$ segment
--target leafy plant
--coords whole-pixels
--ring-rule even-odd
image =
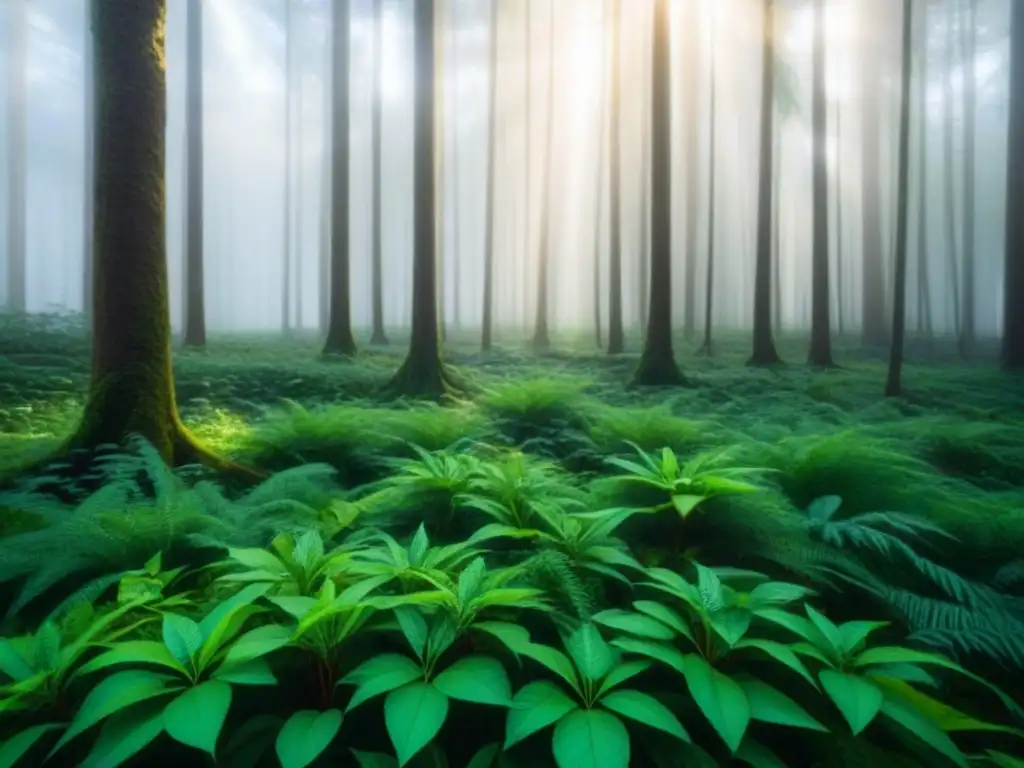
[[[327,552],[321,534],[315,530],[308,530],[298,535],[288,532],[280,534],[273,539],[269,550],[260,548],[229,548],[227,563],[232,567],[245,569],[219,577],[221,582],[263,583],[270,585],[275,594],[310,596],[320,589],[324,581],[338,577],[352,563],[353,548],[343,546]]]

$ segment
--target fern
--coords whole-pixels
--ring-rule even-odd
[[[556,606],[561,610],[583,621],[588,620],[595,610],[596,596],[592,587],[582,580],[573,567],[572,560],[565,554],[556,550],[545,548],[525,559],[519,566],[522,573],[526,575],[532,585],[545,591]]]

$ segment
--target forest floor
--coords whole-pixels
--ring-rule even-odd
[[[431,404],[381,401],[380,390],[404,354],[404,340],[397,336],[389,348],[365,348],[355,360],[321,360],[315,337],[214,336],[205,351],[175,350],[175,371],[179,404],[187,424],[208,447],[269,471],[314,461],[333,465],[347,489],[381,478],[394,458],[411,457],[409,444],[436,451],[465,441],[515,447],[557,461],[574,473],[601,473],[605,457],[632,453],[627,440],[650,452],[671,446],[683,459],[699,451],[723,449],[737,465],[774,469],[773,509],[804,509],[814,498],[830,493],[844,498],[844,512],[903,511],[926,515],[960,538],[975,560],[992,569],[1024,552],[1024,379],[1002,373],[990,362],[958,363],[951,347],[909,348],[910,357],[931,357],[930,364],[908,363],[904,370],[905,397],[883,399],[884,361],[836,342],[837,370],[816,371],[805,366],[805,340],[783,335],[778,346],[787,365],[770,371],[744,367],[748,335],[723,333],[713,359],[693,356],[691,344],[677,343],[677,358],[694,386],[676,391],[631,389],[625,385],[637,361],[633,353],[610,358],[586,340],[557,338],[552,352],[537,357],[522,343],[507,343],[485,358],[474,350],[477,338],[453,333],[447,341],[447,358],[475,389],[466,400],[443,409]],[[52,449],[75,425],[89,378],[88,339],[72,319],[48,316],[10,323],[0,330],[0,472]]]

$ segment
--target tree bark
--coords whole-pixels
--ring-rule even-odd
[[[82,302],[83,312],[87,319],[91,316],[92,308],[93,234],[93,215],[95,172],[95,154],[94,101],[95,97],[92,17],[92,5],[95,0],[86,0],[84,30],[83,65],[83,106],[84,122],[82,224]]]
[[[683,320],[684,337],[688,342],[692,340],[696,331],[696,289],[698,253],[697,223],[699,190],[699,132],[696,119],[685,119],[683,124],[686,159],[686,199],[685,274]],[[686,16],[685,49],[682,53],[685,63],[683,83],[684,108],[686,116],[695,116],[699,113],[697,75],[700,59],[700,42],[697,3],[684,3]]]
[[[546,145],[543,175],[544,191],[541,210],[536,313],[532,343],[535,349],[545,349],[551,346],[549,328],[549,304],[550,258],[552,189],[554,182],[553,166],[554,160],[555,59],[556,55],[555,32],[555,0],[549,0],[549,48],[550,56],[548,74],[546,129]]]
[[[825,13],[823,0],[814,0],[814,21],[812,106],[813,182],[812,310],[811,338],[808,362],[813,366],[834,367],[831,350],[830,326],[831,322],[829,269],[829,226],[827,134],[827,106],[825,88]]]
[[[635,384],[653,386],[679,386],[687,383],[675,362],[672,343],[671,278],[672,224],[671,217],[671,106],[670,5],[669,0],[655,0],[651,52],[652,82],[651,149],[652,155],[651,204],[650,303],[645,343],[634,379]]]
[[[288,334],[291,328],[292,312],[291,304],[292,294],[292,268],[291,261],[292,239],[291,228],[293,211],[291,198],[292,174],[292,102],[293,68],[292,54],[293,44],[292,13],[293,4],[291,0],[284,0],[285,26],[284,100],[285,104],[284,166],[283,196],[282,255],[282,283],[281,326],[283,334]]]
[[[372,208],[372,331],[370,343],[374,345],[388,345],[388,340],[384,326],[383,293],[383,252],[382,229],[383,185],[382,162],[382,117],[383,15],[383,0],[374,0],[374,86],[372,112],[372,173],[374,186]]]
[[[488,147],[485,196],[485,209],[486,213],[484,247],[484,274],[481,347],[483,352],[490,352],[493,342],[493,306],[494,280],[493,276],[495,255],[495,189],[496,179],[495,172],[497,145],[497,123],[496,118],[498,51],[498,24],[501,2],[498,0],[490,5],[489,34],[488,103]]]
[[[622,163],[621,128],[621,52],[622,0],[612,0],[612,12],[610,22],[612,28],[610,129],[609,136],[610,241],[609,250],[609,309],[608,354],[621,354],[625,349],[622,309],[622,243],[621,220],[621,167]]]
[[[350,292],[350,207],[349,195],[350,157],[350,106],[349,101],[350,9],[348,0],[333,0],[332,25],[333,29],[332,52],[332,120],[331,197],[332,203],[330,299],[330,318],[323,354],[354,355],[357,349],[351,327]]]
[[[919,29],[922,35],[918,45],[921,62],[918,81],[919,127],[918,169],[918,211],[917,246],[918,317],[917,331],[929,338],[933,337],[932,320],[928,238],[928,126],[927,111],[928,62],[927,32],[928,28],[928,7],[925,3],[920,10]]]
[[[772,256],[773,160],[772,155],[774,130],[775,68],[775,0],[764,0],[764,32],[762,64],[761,123],[760,128],[757,251],[755,268],[753,350],[748,365],[767,366],[781,362],[775,347],[772,330]]]
[[[1024,369],[1024,217],[1017,214],[1024,209],[1024,6],[1014,2],[1011,7],[1011,44],[1008,165],[1006,202],[1005,269],[1004,276],[1003,333],[1001,357],[1003,367],[1009,370]]]
[[[202,0],[189,0],[187,8],[187,42],[186,117],[187,147],[186,185],[186,241],[187,277],[184,340],[185,346],[204,347],[206,342],[204,250],[204,177],[203,124],[203,15]]]
[[[27,81],[27,0],[10,0],[9,5],[7,72],[8,76],[7,137],[8,160],[7,211],[7,311],[19,313],[27,311],[26,216],[26,175],[27,153],[26,141]]]
[[[909,182],[910,89],[912,61],[913,25],[913,0],[903,0],[901,96],[899,135],[898,186],[896,238],[893,326],[889,365],[885,390],[886,397],[901,395],[901,374],[904,344],[907,259],[907,246]]]
[[[954,317],[954,330],[959,339],[962,329],[961,287],[959,277],[960,271],[959,267],[955,189],[955,162],[953,128],[954,121],[952,80],[955,68],[954,55],[954,6],[951,1],[947,18],[946,49],[947,57],[943,97],[944,107],[943,134],[943,144],[945,177],[944,184],[946,215],[946,243],[947,267],[952,285],[951,295]]]
[[[884,344],[888,334],[886,323],[886,298],[883,268],[883,247],[881,225],[881,212],[880,143],[879,124],[880,100],[879,45],[867,39],[863,48],[863,65],[861,69],[862,101],[862,256],[861,325],[862,341],[865,345],[874,346]],[[861,22],[867,30],[876,23],[870,10],[878,11],[876,4],[861,0],[864,11]]]
[[[593,313],[595,344],[599,350],[603,345],[602,334],[601,293],[601,249],[603,229],[602,213],[605,181],[605,145],[608,126],[607,100],[607,80],[606,39],[608,35],[607,19],[609,11],[608,0],[602,0],[602,33],[598,59],[600,63],[598,114],[599,127],[598,132],[596,171],[596,179],[594,193],[594,231],[592,289]]]
[[[975,262],[976,242],[975,233],[976,189],[976,95],[977,85],[976,44],[977,0],[967,0],[968,11],[967,18],[963,20],[962,38],[963,42],[964,70],[963,80],[964,116],[963,204],[964,216],[962,274],[963,297],[962,320],[958,342],[959,353],[964,360],[970,357],[975,341],[975,280],[976,266]]]
[[[714,42],[717,24],[712,23],[711,68],[709,86],[710,95],[709,116],[709,148],[708,155],[709,169],[707,265],[705,295],[704,339],[697,355],[705,354],[708,358],[713,357],[713,347],[712,343],[716,221],[716,150],[717,146],[716,125],[717,119],[716,60]]]

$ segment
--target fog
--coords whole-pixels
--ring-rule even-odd
[[[329,169],[328,121],[330,14],[327,0],[291,0],[293,97],[286,90],[286,0],[205,0],[204,5],[204,142],[206,317],[210,331],[281,329],[286,262],[292,271],[291,325],[316,328],[320,318],[324,175]],[[606,148],[601,146],[609,63],[604,0],[506,0],[499,2],[495,190],[495,323],[528,328],[534,318],[542,204],[550,199],[552,329],[570,331],[594,326],[594,247],[601,256],[602,304],[607,301],[609,192]],[[916,2],[911,139],[908,326],[914,332],[927,299],[935,333],[955,333],[959,316],[964,228],[964,83],[973,75],[976,85],[975,330],[979,336],[1001,332],[1010,0],[977,0],[975,59],[964,59],[965,1]],[[763,21],[762,0],[676,0],[673,4],[673,312],[684,317],[686,231],[696,232],[696,314],[703,317],[709,201],[711,72],[716,90],[714,326],[747,328],[752,322]],[[26,205],[27,303],[30,312],[83,307],[85,170],[86,0],[32,0],[27,4]],[[825,4],[833,328],[851,330],[861,325],[865,61],[878,67],[880,195],[886,284],[891,291],[895,225],[901,4],[890,0],[829,0]],[[446,323],[475,328],[481,322],[487,175],[489,26],[492,1],[448,0],[444,5],[443,77],[442,308]],[[784,0],[778,7],[776,176],[781,327],[809,326],[812,208],[811,59],[813,6],[809,0]],[[412,144],[413,96],[411,0],[385,0],[381,60],[384,307],[388,326],[408,325],[412,289]],[[651,0],[625,0],[622,21],[622,206],[625,322],[635,326],[642,313],[644,183],[649,163]],[[375,55],[372,0],[353,0],[351,34],[351,264],[353,324],[369,327],[371,308],[371,111]],[[186,0],[169,0],[167,26],[167,244],[174,328],[182,327],[185,135]],[[11,0],[1,20],[2,146],[9,146]],[[687,221],[687,168],[695,162],[700,170],[696,221]],[[685,4],[699,6],[699,49],[688,58]],[[2,222],[10,227],[11,156],[4,152]],[[690,158],[680,137],[687,123],[699,125],[699,153]],[[683,96],[688,77],[696,80],[699,111],[687,110]],[[549,104],[554,106],[551,157],[545,138]],[[919,289],[922,264],[928,269],[927,293]],[[291,147],[286,140],[286,114],[292,109]],[[287,184],[293,209],[284,208]],[[551,66],[555,93],[547,93]]]

